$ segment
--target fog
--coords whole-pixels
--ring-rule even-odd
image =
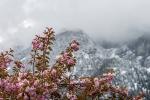
[[[145,33],[149,33],[150,29],[150,0],[0,0],[0,42],[1,48],[6,48],[11,47],[17,44],[22,45],[28,46],[31,42],[34,35],[40,33],[48,26],[52,26],[57,34],[64,30],[73,30],[80,29],[87,33],[90,36],[95,39],[103,39],[108,40],[114,42],[120,42],[127,41],[131,39],[135,38]]]

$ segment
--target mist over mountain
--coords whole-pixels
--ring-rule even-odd
[[[29,44],[35,34],[41,33],[41,30],[46,26],[52,26],[57,33],[59,33],[63,30],[73,30],[80,29],[84,30],[87,34],[95,40],[96,39],[101,40],[99,39],[104,39],[108,41],[115,42],[123,42],[131,40],[137,38],[142,35],[146,32],[149,34],[150,19],[150,12],[149,14],[150,4],[150,0],[122,0],[124,1],[116,0],[105,0],[107,1],[101,0],[60,0],[26,0],[22,1],[18,0],[1,0],[0,5],[0,11],[2,12],[0,22],[0,49],[6,49],[17,45],[15,44],[26,45],[26,48]],[[107,48],[109,46],[103,45]]]

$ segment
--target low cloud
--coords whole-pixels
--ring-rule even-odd
[[[0,42],[1,48],[7,48],[13,46],[17,44],[21,45],[23,44],[27,46],[29,45],[32,39],[35,34],[39,34],[46,26],[51,26],[55,29],[56,33],[60,32],[64,29],[72,30],[76,29],[80,29],[84,31],[92,37],[98,39],[104,39],[109,40],[115,42],[126,41],[137,37],[141,35],[150,31],[150,11],[149,13],[150,5],[150,0],[60,0],[23,0],[25,1],[17,0],[1,0],[0,5],[1,16],[0,23]]]

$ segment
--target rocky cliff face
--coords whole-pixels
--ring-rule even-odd
[[[78,60],[76,67],[73,69],[73,73],[72,74],[84,76],[93,76],[101,74],[106,70],[109,69],[114,69],[116,73],[116,77],[113,83],[114,85],[118,85],[128,87],[130,91],[131,94],[135,94],[140,91],[144,91],[147,95],[147,100],[149,100],[150,98],[148,95],[150,94],[150,36],[148,35],[144,35],[141,37],[133,41],[126,44],[109,48],[107,44],[107,48],[103,48],[102,46],[97,45],[97,41],[92,40],[92,39],[83,32],[81,31],[66,31],[62,33],[57,35],[56,36],[56,40],[53,47],[53,50],[50,56],[51,56],[51,64],[55,62],[56,55],[58,55],[61,51],[65,49],[69,42],[74,39],[79,41],[81,49],[75,54]],[[25,49],[20,52],[17,53],[18,56],[22,61],[27,62],[27,58],[31,57],[26,55],[29,54],[30,49]],[[24,53],[21,55],[19,54]]]

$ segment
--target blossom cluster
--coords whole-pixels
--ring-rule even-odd
[[[0,56],[0,100],[8,100],[6,99],[13,100],[87,100],[91,99],[94,100],[98,100],[104,97],[111,100],[117,99],[122,100],[142,100],[143,96],[141,94],[134,97],[135,96],[129,96],[127,89],[118,87],[112,85],[112,81],[115,76],[114,72],[113,71],[109,71],[106,73],[100,76],[94,77],[74,77],[70,74],[68,75],[67,73],[71,72],[74,67],[75,66],[77,61],[73,53],[79,50],[79,43],[75,40],[71,41],[69,45],[64,51],[60,53],[54,65],[50,66],[49,62],[50,62],[49,54],[52,49],[51,46],[52,45],[54,40],[55,40],[54,36],[54,32],[52,28],[46,28],[48,29],[44,31],[44,36],[37,36],[33,39],[32,43],[32,47],[30,65],[24,66],[24,65],[21,61],[13,59],[13,50],[7,51],[5,53],[1,53]],[[13,74],[8,73],[6,69],[10,66],[14,67],[13,68]],[[26,69],[28,66],[32,66],[32,69],[27,71]],[[107,95],[106,97],[104,96]]]
[[[12,62],[12,57],[11,52],[13,52],[10,48],[10,51],[7,51],[3,53],[3,51],[0,55],[0,66],[1,64],[0,68],[2,69],[6,69],[8,65]]]
[[[65,65],[70,66],[75,65],[76,61],[76,59],[72,57],[72,56],[71,52],[67,51],[65,53],[64,51],[60,57],[60,63],[63,64],[67,64]],[[79,43],[75,40],[73,40],[70,44],[70,48],[67,48],[74,51],[80,50],[79,49]]]
[[[35,50],[42,49],[43,47],[43,45],[37,36],[32,42],[33,46],[32,48]]]

